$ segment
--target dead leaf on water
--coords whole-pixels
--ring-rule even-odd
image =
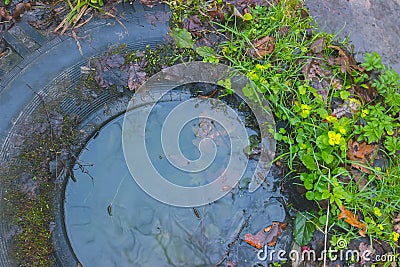
[[[253,237],[253,235],[249,233],[244,235],[244,242],[245,242],[254,247],[258,249],[261,249],[267,242],[268,246],[275,246],[277,238],[277,237],[281,235],[286,226],[286,223],[278,222],[274,221],[271,225],[261,230],[255,235]]]
[[[146,13],[145,16],[146,17],[146,21],[154,26],[156,26],[157,23],[159,23],[163,24],[169,21],[170,16],[169,13],[160,11],[157,11],[155,14],[151,13]]]

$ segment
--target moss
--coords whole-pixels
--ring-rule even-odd
[[[52,198],[49,193],[53,191],[47,183],[41,187],[41,194],[35,199],[30,199],[23,195],[20,195],[18,199],[25,205],[19,209],[16,215],[20,219],[18,223],[22,231],[15,239],[15,254],[16,258],[19,262],[19,266],[51,266],[55,262],[51,256],[53,250],[52,237],[52,233],[49,228],[51,223],[54,219],[54,211]]]
[[[5,193],[5,215],[9,223],[18,227],[19,231],[13,238],[11,248],[17,266],[51,266],[54,262],[52,255],[54,249],[52,241],[52,233],[50,227],[55,218],[54,197],[58,193],[54,179],[58,174],[54,170],[50,170],[50,162],[57,164],[64,153],[63,150],[72,151],[78,140],[78,133],[75,129],[75,122],[68,116],[63,116],[56,112],[56,108],[52,108],[52,114],[48,113],[49,109],[39,108],[33,116],[33,120],[27,125],[21,122],[18,126],[18,131],[19,138],[23,138],[23,143],[19,149],[18,155],[8,161],[5,167],[1,170],[3,185],[7,189]],[[58,124],[53,122],[50,128],[48,115],[53,120],[58,120]],[[60,103],[48,103],[50,107]],[[57,170],[61,172],[61,165]]]
[[[154,75],[163,69],[163,68],[171,66],[175,64],[191,61],[198,58],[193,49],[181,49],[171,44],[162,44],[158,45],[153,49],[148,46],[142,51],[141,50],[137,50],[126,52],[124,56],[126,63],[140,63],[140,65],[143,65],[143,70],[150,76]]]

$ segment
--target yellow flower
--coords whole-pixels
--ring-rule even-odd
[[[260,64],[257,64],[255,65],[256,69],[263,70],[267,69],[266,68],[265,66]]]
[[[331,146],[333,146],[337,144],[340,144],[341,139],[341,135],[340,133],[336,133],[333,131],[329,131],[328,134],[329,141],[328,141]]]
[[[310,113],[311,106],[310,108],[310,106],[305,104],[301,104],[300,107],[301,111],[300,109],[300,114],[303,118],[307,118]]]
[[[384,229],[382,224],[378,224],[378,228],[381,230],[383,230]]]
[[[343,126],[339,126],[338,129],[341,134],[345,135],[346,134],[346,130]]]
[[[366,109],[363,109],[361,114],[361,118],[362,116],[363,118],[367,116],[369,113],[370,112]]]
[[[338,121],[337,120],[337,118],[333,116],[329,115],[328,115],[324,118],[330,123]]]
[[[375,215],[379,216],[378,217],[382,216],[382,214],[379,208],[378,207],[374,207],[374,211],[373,209]]]
[[[394,133],[394,131],[392,130],[387,130],[387,134],[390,136],[392,136]]]
[[[400,234],[396,232],[392,232],[392,238],[394,242],[398,242],[400,235]]]
[[[252,71],[247,74],[247,75],[250,79],[254,81],[258,81],[259,77],[254,71]]]

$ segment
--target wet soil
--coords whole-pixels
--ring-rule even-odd
[[[304,4],[309,8],[311,16],[315,18],[320,27],[320,30],[335,33],[339,32],[339,38],[342,39],[350,34],[350,41],[354,46],[354,50],[357,60],[361,61],[365,52],[371,52],[375,51],[382,55],[384,64],[390,64],[399,74],[400,70],[400,51],[399,47],[400,39],[400,2],[397,0],[346,0],[306,0]]]

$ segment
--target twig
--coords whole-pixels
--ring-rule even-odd
[[[83,173],[87,175],[91,178],[92,182],[93,185],[94,183],[94,179],[93,177],[85,167],[83,164],[81,164],[77,159],[76,163],[81,171]],[[88,166],[92,166],[94,165],[90,165]]]
[[[230,253],[233,247],[239,239],[240,235],[244,229],[248,224],[249,221],[251,217],[251,215],[250,214],[240,228],[233,241],[228,244],[228,248],[227,250],[218,261],[219,262],[215,263],[213,267],[216,267],[222,263]]]
[[[218,92],[218,89],[215,90],[208,95],[202,96],[204,95],[200,95],[197,97],[202,98],[206,98],[204,99],[210,98]]]
[[[105,12],[104,14],[113,18],[124,28],[125,32],[126,33],[128,33],[129,32],[125,25],[118,19],[118,17],[108,12]]]
[[[72,28],[71,33],[72,31],[72,36],[74,39],[76,43],[80,54],[83,56],[82,48],[79,41],[77,36],[74,30]]]
[[[89,18],[75,26],[74,29],[81,27],[85,25],[93,18],[94,14],[92,13]]]
[[[323,265],[324,267],[326,266],[327,250],[327,246],[328,228],[329,219],[330,207],[330,203],[328,200],[327,213],[325,225],[324,234],[324,260]],[[328,190],[330,190],[330,186],[328,183]]]

